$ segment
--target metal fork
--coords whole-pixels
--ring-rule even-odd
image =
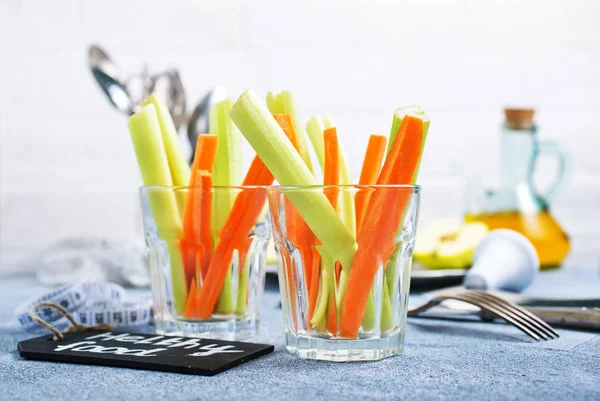
[[[423,305],[408,311],[408,316],[414,317],[425,311],[430,309],[446,300],[452,299],[462,301],[473,305],[480,308],[482,312],[486,312],[503,319],[537,341],[542,340],[548,340],[559,337],[558,333],[549,325],[530,312],[499,297],[480,291],[462,289],[458,291],[439,294]]]

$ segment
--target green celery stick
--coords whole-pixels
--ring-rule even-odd
[[[229,116],[233,101],[228,99],[220,102],[215,105],[210,112],[209,126],[211,127],[211,133],[218,136],[218,145],[214,168],[213,169],[213,186],[233,186],[240,185],[243,179],[242,164],[242,137],[238,129]],[[216,191],[213,195],[212,203],[211,230],[214,241],[217,242],[222,228],[229,214],[235,200],[237,194],[233,191]]]
[[[234,314],[241,316],[245,315],[246,311],[246,306],[248,290],[249,268],[249,257],[247,254],[244,261],[239,261],[243,263],[242,271],[240,273],[238,280],[237,297],[235,309]]]
[[[315,311],[324,308],[326,311],[329,301],[330,295],[334,293],[334,301],[336,304],[336,313],[340,312],[337,308],[337,296],[335,276],[335,260],[327,252],[323,252],[322,246],[318,245],[315,247],[321,256],[321,262],[328,281],[323,283],[324,287],[327,284],[328,288],[327,296],[319,298],[317,295],[317,302],[315,307]],[[316,312],[315,312],[311,321],[311,326],[316,327],[320,321],[320,318],[316,317]]]
[[[267,97],[266,95],[266,100],[268,108],[272,115],[273,114],[284,114],[283,103],[282,105],[281,96],[282,95],[271,92],[268,92]]]
[[[398,108],[394,113],[393,117],[392,126],[388,142],[387,153],[389,152],[399,129],[406,115],[417,117],[422,119],[423,123],[423,137],[421,153],[421,159],[430,123],[430,120],[424,111],[422,107],[415,105]],[[415,177],[413,180],[413,185],[416,181],[420,166],[420,160],[417,168],[415,172]]]
[[[233,295],[232,278],[231,271],[228,271],[216,304],[215,309],[215,313],[220,314],[231,314],[234,306],[233,299]]]
[[[299,111],[296,103],[291,92],[285,90],[276,95],[270,92],[267,96],[267,104],[271,114],[289,114],[295,131],[301,158],[306,164],[311,173],[313,173],[313,168],[312,163],[306,142],[305,135]]]
[[[393,310],[391,300],[391,295],[389,292],[387,283],[384,283],[383,288],[383,292],[381,313],[380,328],[381,332],[384,332],[392,328],[393,322]]]
[[[354,194],[349,190],[341,190],[341,201],[340,206],[341,210],[342,220],[348,231],[356,238],[356,217],[354,199]],[[340,145],[340,185],[352,185],[352,180],[346,157],[341,144]]]
[[[159,123],[168,162],[169,170],[171,174],[173,185],[178,186],[185,186],[189,185],[190,179],[190,167],[184,155],[175,126],[168,108],[166,104],[158,94],[154,93],[142,102],[143,106],[151,104],[155,107]]]
[[[327,114],[323,116],[323,122],[325,129],[335,127],[337,126],[331,115]]]
[[[315,178],[275,120],[267,108],[254,91],[248,90],[242,94],[234,104],[230,113],[231,117],[242,133],[281,185],[317,185]],[[324,193],[315,191],[286,191],[285,196],[293,205],[323,245],[323,252],[327,253],[342,264],[343,269],[348,273],[356,250],[355,240],[345,227]]]
[[[154,105],[158,118],[159,123],[173,184],[176,186],[188,186],[190,181],[191,174],[189,165],[183,153],[179,137],[167,105],[158,94],[153,93],[141,103],[144,105]],[[178,210],[182,216],[185,205],[186,194],[185,191],[177,191]]]
[[[129,118],[129,129],[144,184],[148,186],[169,186],[173,184],[170,170],[158,116],[154,105],[148,105]],[[183,263],[179,248],[179,239],[182,235],[182,225],[176,198],[173,192],[168,190],[158,190],[149,192],[149,200],[151,209],[158,232],[162,240],[166,242],[169,253],[172,285],[175,307],[178,314],[183,314],[187,297],[187,288],[184,273]]]
[[[219,141],[213,173],[213,186],[231,186],[240,185],[242,181],[242,137],[238,129],[229,116],[233,102],[228,99],[217,103],[210,112],[209,126],[211,127],[211,133],[217,135]],[[212,203],[211,226],[212,235],[215,245],[218,243],[220,232],[228,217],[237,195],[234,191],[217,191],[213,194]],[[216,313],[227,314],[232,312],[233,308],[231,271],[229,271],[225,280],[215,308]]]
[[[313,115],[308,121],[306,126],[306,130],[315,152],[318,161],[322,171],[324,170],[324,141],[323,134],[325,127],[323,121],[319,115]]]
[[[319,288],[317,297],[317,301],[313,315],[313,316],[310,322],[311,327],[324,327],[325,325],[321,326],[322,322],[326,322],[326,314],[329,297],[329,293],[331,289],[331,282],[329,274],[324,270],[322,270],[319,284]]]
[[[367,332],[372,330],[375,326],[376,318],[376,311],[374,299],[373,295],[373,291],[371,290],[368,297],[363,318],[361,325],[363,331]]]

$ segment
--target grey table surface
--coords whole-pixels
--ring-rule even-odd
[[[600,333],[560,330],[560,339],[540,343],[530,340],[513,327],[501,323],[459,322],[429,319],[409,319],[406,336],[405,353],[379,362],[339,363],[301,360],[285,351],[279,296],[276,287],[272,282],[267,288],[263,303],[260,341],[275,344],[275,352],[213,377],[207,377],[117,368],[30,361],[21,359],[16,350],[18,341],[35,336],[22,331],[14,318],[14,309],[20,303],[42,294],[46,289],[32,279],[0,277],[0,400],[202,400],[357,400],[593,400],[600,401]],[[600,279],[597,268],[583,269],[570,267],[539,275],[529,292],[544,295],[599,295]]]

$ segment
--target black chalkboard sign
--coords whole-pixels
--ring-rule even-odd
[[[17,345],[20,356],[27,359],[60,362],[109,366],[211,376],[271,352],[275,349],[272,345],[217,340],[132,333],[100,331],[86,331],[88,332],[65,333],[62,341],[53,341],[50,335],[22,341]]]

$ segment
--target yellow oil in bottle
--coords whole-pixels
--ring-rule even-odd
[[[569,252],[570,246],[570,242],[569,238],[549,212],[543,211],[536,214],[530,215],[523,214],[515,211],[502,212],[482,214],[468,214],[464,217],[467,222],[480,221],[486,223],[491,230],[501,228],[510,229],[521,233],[527,237],[533,244],[537,251],[540,261],[541,268],[550,268],[558,266],[566,257]]]

